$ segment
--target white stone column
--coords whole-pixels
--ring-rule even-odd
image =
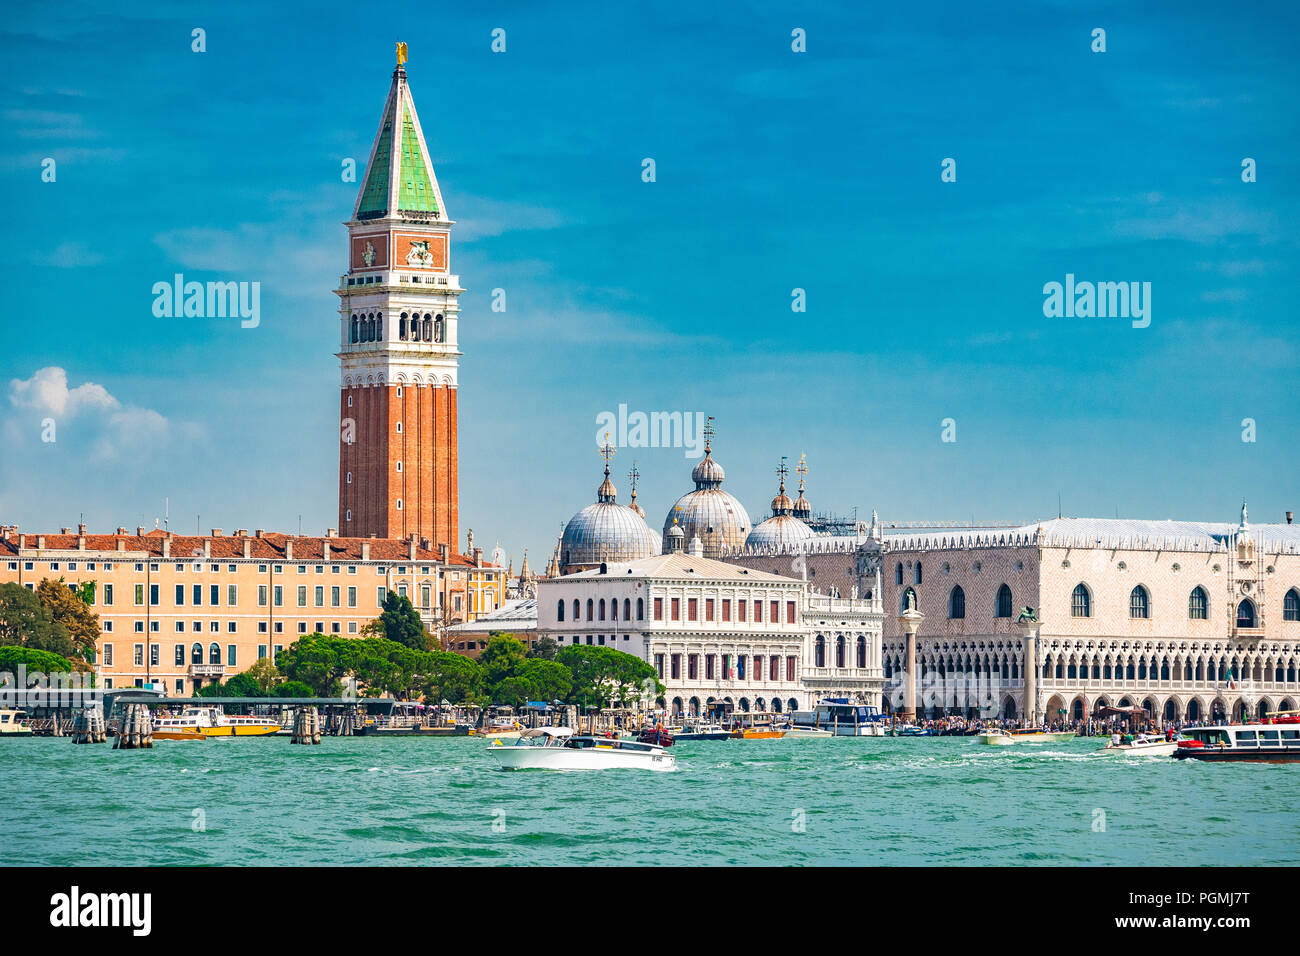
[[[904,691],[903,718],[913,723],[916,718],[916,693],[917,689],[916,656],[916,635],[924,616],[920,611],[910,607],[897,618],[905,634]]]
[[[1023,614],[1017,623],[1024,636],[1023,663],[1023,681],[1022,710],[1027,726],[1036,726],[1042,717],[1039,712],[1038,665],[1037,644],[1041,624],[1036,617],[1026,618]]]

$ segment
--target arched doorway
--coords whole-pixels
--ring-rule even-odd
[[[1188,721],[1195,721],[1200,720],[1203,712],[1203,706],[1201,702],[1198,698],[1191,698],[1187,703],[1186,713]]]
[[[774,713],[782,713],[782,701],[778,698],[773,698],[772,703],[772,708]]]
[[[692,697],[689,702],[689,715],[695,717],[700,715],[700,701],[698,697]]]
[[[1008,720],[1015,719],[1017,715],[1017,708],[1015,700],[1011,696],[1004,699],[1003,710],[1003,717]]]
[[[798,703],[796,699],[790,698],[787,703],[788,710],[792,712],[798,710]]]

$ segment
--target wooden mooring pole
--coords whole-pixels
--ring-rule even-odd
[[[114,749],[131,749],[152,748],[152,715],[147,705],[132,703],[126,705],[119,732],[114,742]]]
[[[107,739],[106,727],[103,712],[97,707],[87,707],[76,714],[73,724],[72,739],[75,744],[87,744],[104,743]]]
[[[319,745],[322,737],[321,722],[317,707],[300,707],[295,712],[293,733],[290,744]]]

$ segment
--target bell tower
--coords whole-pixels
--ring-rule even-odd
[[[458,551],[457,337],[459,281],[450,271],[450,221],[444,206],[405,73],[406,44],[399,43],[397,64],[354,211],[349,223],[349,267],[339,281],[341,398],[340,417],[339,533],[349,537],[407,538],[413,534]]]

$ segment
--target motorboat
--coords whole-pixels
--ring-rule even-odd
[[[282,729],[279,720],[273,718],[238,715],[226,715],[221,705],[187,706],[179,717],[157,717],[153,722],[153,737],[165,740],[199,740],[214,737],[231,737],[264,736],[278,733]]]
[[[733,715],[731,726],[731,736],[736,739],[780,739],[786,735],[785,728],[776,725],[770,714],[745,712]]]
[[[665,771],[675,770],[675,758],[658,745],[633,741],[587,735],[575,735],[572,729],[565,727],[543,727],[526,730],[516,742],[508,744],[500,740],[494,740],[487,750],[501,763],[503,769],[591,770],[620,768]]]
[[[897,727],[894,732],[894,736],[903,737],[929,737],[934,735],[930,729],[910,724]]]
[[[840,736],[881,737],[886,736],[884,718],[874,706],[850,703],[849,698],[823,698],[811,711],[794,711],[791,716],[793,727],[827,731],[827,734],[799,734],[799,736]]]
[[[1007,730],[995,727],[987,729],[978,736],[978,740],[982,744],[1001,746],[1025,743],[1036,744],[1048,743],[1070,739],[1075,736],[1074,731],[1064,732],[1047,732],[1037,728],[1018,728]]]
[[[9,708],[0,709],[0,737],[11,738],[32,736],[34,732],[29,724],[23,719],[25,711]]]
[[[671,747],[675,740],[673,733],[661,725],[644,727],[635,738],[639,742],[657,745],[661,747]]]
[[[1289,726],[1272,723],[1252,723],[1248,724],[1192,728],[1185,728],[1182,733],[1186,739],[1177,742],[1173,757],[1177,759],[1193,759],[1211,762],[1235,762],[1286,763],[1300,761],[1300,726]]]
[[[484,730],[479,731],[479,735],[486,738],[496,740],[518,740],[526,729],[513,717],[494,717]]]
[[[731,739],[732,733],[720,724],[699,720],[692,720],[684,724],[682,728],[673,730],[672,735],[675,742],[702,741],[714,741]]]
[[[832,731],[824,728],[790,725],[782,728],[787,738],[832,738],[836,736]]]
[[[1168,739],[1161,735],[1155,734],[1139,733],[1131,739],[1119,738],[1118,742],[1114,737],[1105,746],[1103,753],[1140,755],[1168,757],[1174,754],[1182,737],[1178,736]]]

